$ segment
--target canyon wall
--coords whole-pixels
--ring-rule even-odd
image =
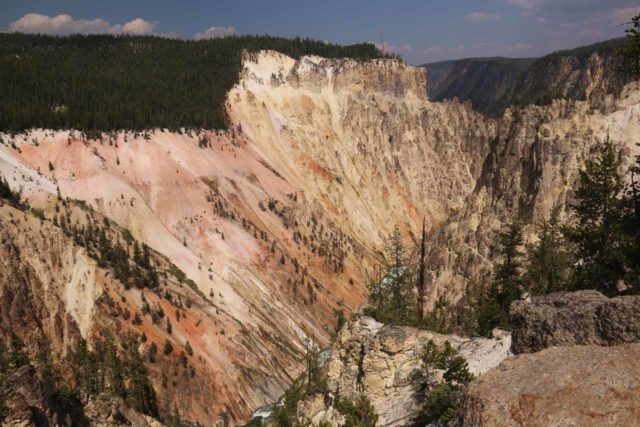
[[[77,131],[34,130],[20,135],[2,135],[0,173],[49,219],[57,215],[61,199],[70,201],[113,222],[178,267],[197,285],[199,303],[187,308],[165,297],[164,289],[121,291],[116,280],[109,286],[132,312],[140,311],[142,293],[164,307],[175,328],[172,336],[145,317],[141,326],[116,316],[130,330],[153,335],[158,344],[169,338],[182,346],[187,339],[194,348],[196,376],[162,385],[162,367],[152,370],[157,388],[166,397],[165,409],[184,402],[190,416],[208,425],[224,417],[235,423],[245,422],[256,407],[275,401],[302,370],[303,341],[308,336],[321,347],[327,346],[335,323],[335,310],[352,311],[366,300],[366,280],[382,257],[384,237],[398,224],[412,249],[424,218],[429,232],[429,305],[439,298],[454,306],[469,283],[477,283],[490,274],[496,234],[503,222],[518,211],[531,223],[544,217],[554,205],[566,206],[571,200],[578,169],[594,145],[610,135],[629,164],[640,129],[640,91],[637,84],[628,85],[619,98],[607,97],[601,110],[584,102],[559,100],[548,106],[508,110],[500,120],[489,119],[457,101],[429,102],[424,71],[393,60],[357,61],[303,57],[298,61],[272,51],[246,54],[240,82],[228,95],[229,131],[111,133],[94,140]],[[64,316],[74,318],[73,334],[89,339],[107,316],[93,307],[104,270],[94,266],[73,276],[74,263],[55,274],[74,277],[44,296]],[[55,226],[24,231],[3,226],[11,239],[35,233],[54,236]],[[45,243],[38,247],[66,260],[74,250]],[[40,256],[35,253],[22,258],[25,268],[34,268]],[[27,282],[35,295],[48,279]],[[170,293],[191,292],[172,282]],[[186,313],[187,322],[175,319],[178,308]],[[12,281],[4,275],[0,286],[7,289]],[[175,353],[161,362],[170,367]],[[68,342],[59,343],[62,355]]]

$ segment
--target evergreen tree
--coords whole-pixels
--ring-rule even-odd
[[[371,280],[369,287],[369,306],[366,313],[384,323],[407,324],[416,323],[416,299],[413,294],[414,283],[408,254],[405,247],[400,228],[396,225],[392,233],[387,240],[386,245],[387,259],[377,280]]]
[[[167,339],[166,339],[163,350],[163,354],[166,355],[168,355],[172,353],[173,352],[173,348],[169,340]]]
[[[526,273],[527,289],[534,294],[545,294],[560,291],[567,288],[572,264],[572,258],[563,235],[559,217],[560,209],[557,207],[552,210],[549,220],[544,222],[538,227],[537,242],[527,246],[527,256],[528,260]]]
[[[127,375],[128,382],[127,389],[127,402],[133,409],[146,414],[157,417],[158,412],[156,395],[148,377],[148,371],[137,349],[137,339],[131,339],[128,346]]]
[[[640,77],[640,14],[633,17],[629,23],[630,27],[625,32],[627,33],[625,41],[625,46],[618,50],[618,52],[625,60],[625,70],[633,76],[636,77]]]
[[[630,171],[630,178],[629,183],[626,187],[623,199],[623,207],[624,211],[622,221],[622,251],[625,262],[625,284],[632,292],[636,294],[640,293],[640,179],[640,154],[636,160]]]
[[[0,425],[9,414],[9,409],[6,403],[11,396],[12,391],[7,384],[7,378],[10,373],[11,358],[4,337],[0,341]]]
[[[442,422],[446,423],[454,419],[457,407],[461,402],[467,387],[474,377],[469,371],[467,361],[447,340],[440,349],[431,339],[425,346],[421,355],[426,391],[425,408],[427,412],[425,423]],[[443,371],[442,382],[438,383],[437,370]]]
[[[521,223],[517,219],[511,221],[500,234],[500,253],[502,260],[495,265],[495,271],[494,280],[487,292],[482,294],[477,302],[478,308],[476,313],[479,333],[484,336],[490,336],[493,329],[497,327],[510,330],[509,315],[510,303],[520,298],[522,289],[522,255],[521,248],[523,244]]]
[[[625,268],[622,247],[623,234],[621,224],[623,214],[622,203],[620,196],[623,188],[623,180],[619,170],[621,161],[608,137],[606,142],[596,148],[596,158],[586,160],[585,169],[580,171],[580,181],[576,194],[579,204],[575,208],[578,220],[575,226],[567,230],[567,236],[576,246],[578,263],[575,276],[575,287],[581,289],[597,289],[608,295],[616,295],[619,283],[624,277]]]

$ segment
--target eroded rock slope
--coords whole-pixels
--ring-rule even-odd
[[[188,404],[190,416],[207,425],[223,418],[235,423],[247,420],[254,408],[275,401],[302,370],[303,338],[310,337],[324,348],[335,323],[334,310],[352,311],[366,299],[367,276],[381,257],[384,237],[399,223],[410,247],[425,218],[429,233],[429,305],[439,298],[451,307],[461,298],[468,283],[476,283],[490,273],[496,233],[502,222],[519,209],[531,221],[543,218],[554,205],[564,206],[570,201],[578,169],[594,144],[610,135],[627,160],[635,153],[636,136],[640,134],[640,92],[636,83],[628,86],[620,98],[606,97],[605,109],[597,110],[587,103],[559,100],[548,106],[509,111],[499,120],[488,119],[459,102],[432,103],[427,98],[424,71],[393,60],[364,62],[306,57],[296,60],[274,52],[262,52],[245,56],[241,81],[228,95],[227,108],[231,125],[228,132],[186,131],[178,134],[163,131],[105,134],[95,140],[79,132],[35,130],[23,135],[3,135],[0,151],[0,170],[11,186],[52,219],[59,199],[81,200],[86,209],[107,218],[180,268],[210,303],[194,304],[187,312],[188,323],[175,320],[176,300],[168,301],[160,290],[147,291],[170,314],[179,343],[189,340],[199,358],[197,379],[169,385],[168,397]],[[28,282],[32,293],[43,296],[61,320],[42,324],[53,331],[72,317],[78,326],[58,335],[61,355],[74,335],[90,338],[91,324],[106,317],[96,307],[94,291],[103,279],[72,261],[57,274],[77,278],[49,288],[60,277]],[[62,245],[41,245],[54,259],[73,259],[73,251]],[[38,230],[12,230],[9,240],[35,233],[56,235],[46,227]],[[155,326],[159,343],[168,335]],[[33,262],[43,255],[31,254],[22,262]],[[161,383],[162,370],[155,370],[156,384]],[[1,287],[14,286],[4,277]],[[125,296],[128,302],[141,297]]]

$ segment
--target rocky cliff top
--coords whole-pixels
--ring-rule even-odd
[[[534,354],[523,354],[507,359],[497,368],[480,377],[470,385],[458,425],[472,426],[634,426],[640,418],[640,343],[610,347],[594,346],[573,346],[549,348]]]

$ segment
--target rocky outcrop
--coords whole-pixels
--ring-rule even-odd
[[[640,341],[640,296],[627,296],[608,298],[596,291],[578,291],[557,293],[533,298],[531,301],[517,301],[511,306],[512,340],[512,350],[515,354],[536,352],[554,346],[591,345],[609,346]]]
[[[462,426],[637,426],[640,415],[640,344],[626,344],[612,347],[592,346],[578,346],[549,348],[535,354],[523,354],[507,359],[497,368],[486,373],[471,384],[458,422]]]
[[[422,412],[421,400],[425,386],[421,377],[422,366],[420,357],[424,346],[430,340],[441,346],[447,340],[467,359],[470,371],[475,375],[480,375],[499,364],[509,353],[510,335],[502,332],[497,339],[474,338],[467,339],[452,335],[444,335],[408,327],[384,325],[368,317],[358,317],[346,325],[337,338],[332,355],[326,366],[328,395],[333,399],[356,400],[362,393],[369,398],[379,416],[379,426],[394,426],[408,423]],[[301,421],[312,421],[316,425],[322,421],[328,421],[333,425],[341,425],[332,405],[326,405],[319,395],[302,403],[298,411]]]

